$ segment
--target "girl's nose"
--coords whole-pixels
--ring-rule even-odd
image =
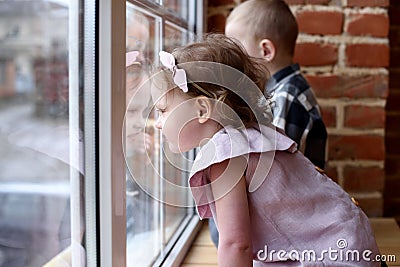
[[[155,123],[155,127],[160,130],[162,129],[162,125],[161,116],[159,116],[156,121]]]

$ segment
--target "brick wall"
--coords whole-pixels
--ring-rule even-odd
[[[385,187],[385,157],[394,163],[390,165],[392,169],[391,182],[399,186],[400,180],[394,178],[399,171],[398,162],[399,139],[393,138],[393,146],[396,142],[398,147],[386,148],[389,150],[396,150],[397,156],[386,155],[385,140],[385,130],[389,132],[399,129],[400,109],[392,103],[393,116],[388,116],[392,112],[385,108],[389,90],[389,0],[286,0],[298,20],[300,32],[296,48],[295,59],[302,67],[303,72],[315,91],[322,109],[323,117],[328,128],[328,174],[346,190],[358,199],[362,208],[370,216],[382,216]],[[226,16],[241,0],[209,0],[208,19],[208,31],[223,32]],[[400,99],[400,85],[398,80],[395,89],[391,89],[395,95],[392,102]],[[395,129],[385,127],[387,119],[397,122]],[[394,35],[399,46],[399,31],[397,27]],[[400,71],[398,62],[396,72]],[[396,67],[391,64],[391,70]],[[390,192],[395,195],[396,191]]]

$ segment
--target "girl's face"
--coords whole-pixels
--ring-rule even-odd
[[[199,146],[199,145],[203,139],[212,137],[215,132],[210,132],[207,126],[207,123],[202,122],[199,118],[199,110],[196,106],[197,99],[190,97],[179,89],[173,89],[168,92],[156,100],[155,106],[158,111],[158,118],[155,124],[156,128],[160,129],[168,144],[170,149],[174,153],[182,153]]]
[[[147,81],[147,76],[143,73],[138,73],[134,76],[128,73],[127,75],[126,90],[127,88],[126,97],[127,104],[126,119],[126,127],[127,135],[136,134],[144,129],[146,122],[146,118],[143,117],[143,112],[147,107],[151,96],[149,92],[150,90],[149,85]]]
[[[147,81],[147,75],[144,73],[127,73],[126,90],[126,103],[127,107],[125,115],[126,152],[126,156],[131,156],[139,153],[144,154],[146,147],[151,154],[150,148],[152,148],[152,136],[145,132],[145,127],[148,119],[144,113],[149,104],[151,97],[149,84]],[[145,143],[142,143],[144,139]]]

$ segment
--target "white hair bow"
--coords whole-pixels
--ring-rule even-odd
[[[184,92],[188,92],[187,81],[186,74],[185,70],[181,69],[178,69],[175,63],[175,59],[173,55],[169,53],[164,51],[160,51],[159,54],[160,60],[163,66],[167,68],[172,71],[172,75],[174,83]]]

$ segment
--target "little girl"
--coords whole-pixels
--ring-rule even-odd
[[[380,266],[378,249],[367,217],[346,192],[328,177],[316,170],[313,164],[297,150],[295,142],[284,135],[281,130],[273,128],[267,106],[267,101],[262,94],[264,69],[244,52],[242,48],[224,35],[214,34],[206,37],[203,41],[175,49],[173,53],[160,52],[160,60],[164,68],[154,80],[152,93],[159,116],[155,126],[161,130],[172,152],[181,153],[200,146],[200,151],[193,165],[189,183],[201,219],[213,217],[217,224],[220,236],[218,251],[218,266]]]

